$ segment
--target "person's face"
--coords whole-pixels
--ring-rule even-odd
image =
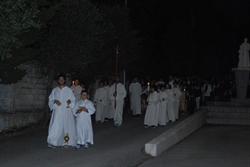
[[[75,80],[75,84],[74,82],[75,86],[79,85],[79,80]]]
[[[116,79],[117,84],[119,81],[120,81],[118,76]]]
[[[136,76],[134,79],[134,82],[138,82],[138,78]]]
[[[165,89],[163,86],[161,89],[162,93]]]
[[[167,83],[166,85],[166,89],[169,89],[169,85]]]
[[[101,83],[103,82],[99,83],[99,85],[102,89],[103,86],[103,83]]]
[[[83,92],[81,95],[82,100],[86,100],[88,95],[86,92]]]
[[[64,77],[59,77],[58,80],[59,85],[64,85],[65,84],[65,80]]]

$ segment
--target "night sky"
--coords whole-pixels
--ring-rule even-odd
[[[213,0],[201,1],[191,1],[143,0],[127,0],[127,6],[130,11],[129,15],[134,28],[139,31],[138,37],[142,37],[144,39],[141,45],[144,52],[144,56],[134,64],[142,71],[150,70],[152,74],[162,75],[168,73],[174,74],[181,73],[188,75],[198,73],[225,74],[230,73],[231,69],[237,67],[238,61],[238,53],[239,47],[244,41],[244,37],[250,39],[250,1],[217,1]],[[93,2],[104,3],[108,5],[113,5],[117,3],[124,7],[126,0],[93,0]]]

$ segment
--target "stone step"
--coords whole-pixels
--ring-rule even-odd
[[[207,119],[207,123],[210,124],[225,125],[250,125],[250,119],[232,118],[209,118],[209,116]]]
[[[223,118],[237,118],[235,119],[239,118],[248,119],[250,120],[250,112],[237,112],[231,113],[233,112],[222,112],[208,111],[207,113],[207,117]]]
[[[250,107],[231,107],[219,106],[221,107],[215,106],[206,106],[203,108],[205,108],[210,112],[225,112],[229,113],[230,112],[235,113],[235,112],[239,113],[237,112],[246,113],[250,113]]]

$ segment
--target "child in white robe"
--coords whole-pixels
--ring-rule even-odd
[[[75,105],[74,110],[74,114],[76,117],[76,122],[77,140],[77,144],[76,148],[77,150],[81,148],[81,145],[84,145],[85,148],[88,148],[88,144],[92,144],[93,146],[93,130],[92,126],[91,115],[95,113],[95,108],[93,104],[90,100],[86,99],[88,98],[88,93],[86,90],[82,90],[81,95],[82,100],[79,100]]]
[[[154,128],[158,126],[158,117],[159,101],[160,101],[159,94],[157,91],[157,86],[154,86],[151,88],[152,92],[149,97],[148,101],[148,105],[147,107],[145,116],[144,121],[145,128],[149,128],[147,127],[152,126]]]

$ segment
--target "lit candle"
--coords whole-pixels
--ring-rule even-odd
[[[72,85],[74,85],[74,81],[72,81]]]
[[[148,81],[148,85],[147,89],[148,93],[150,89],[150,83]]]

